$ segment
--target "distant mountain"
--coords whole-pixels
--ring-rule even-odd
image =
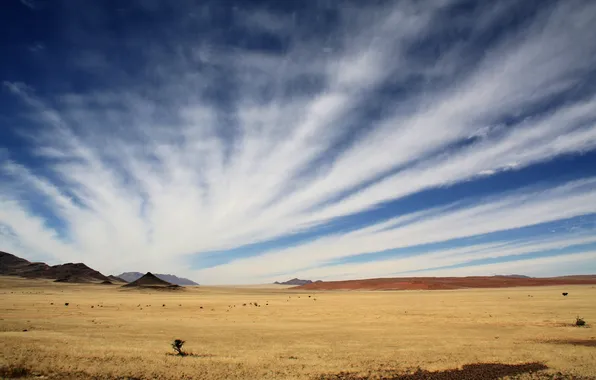
[[[29,278],[37,278],[54,279],[63,282],[73,282],[78,283],[104,281],[109,281],[108,277],[82,263],[69,263],[58,265],[50,266],[44,263],[38,262],[33,263],[6,252],[0,251],[0,275],[11,275]]]
[[[512,274],[508,275],[498,275],[495,277],[503,277],[520,278],[532,278],[532,277],[524,275]]]
[[[179,285],[199,285],[199,284],[191,280],[184,278],[178,277],[174,275],[166,274],[155,274],[156,277],[162,280],[172,284]],[[126,272],[116,276],[123,280],[130,283],[135,281],[144,276],[144,274],[139,272]]]
[[[136,280],[126,284],[122,286],[124,287],[131,288],[135,287],[140,288],[153,288],[172,289],[181,288],[177,284],[173,284],[158,277],[150,272],[148,272]]]
[[[109,274],[108,278],[111,282],[115,282],[126,283],[128,282],[118,276],[110,275]]]
[[[285,285],[293,285],[297,286],[309,284],[313,283],[313,281],[311,280],[303,280],[296,278],[283,282],[274,282],[274,284]],[[318,281],[314,281],[317,282],[321,282],[320,280]]]

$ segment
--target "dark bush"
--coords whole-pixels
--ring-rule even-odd
[[[585,320],[581,318],[578,316],[577,315],[575,325],[578,326],[585,326],[586,324]]]
[[[172,343],[171,345],[177,355],[184,356],[186,356],[186,353],[182,350],[183,344],[184,346],[185,341],[179,339],[175,339]]]

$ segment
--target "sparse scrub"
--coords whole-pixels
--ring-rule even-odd
[[[579,317],[578,315],[576,318],[576,320],[575,325],[578,326],[585,326],[586,324],[586,323],[584,319]]]

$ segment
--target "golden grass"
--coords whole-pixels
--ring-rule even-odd
[[[596,330],[590,327],[596,320],[596,287],[589,286],[544,287],[445,291],[325,292],[309,293],[277,288],[257,288],[191,287],[181,291],[123,290],[116,286],[62,284],[0,276],[0,368],[24,368],[32,373],[58,378],[259,379],[310,379],[343,371],[363,375],[375,375],[390,370],[403,371],[418,367],[431,371],[451,369],[479,362],[514,364],[539,361],[549,367],[546,373],[562,372],[571,375],[593,378],[596,373],[596,350],[590,342],[596,338]],[[184,349],[198,355],[185,357],[172,356],[170,344],[176,338],[187,340]],[[572,326],[577,314],[585,319],[589,327]],[[570,292],[566,298],[560,294],[564,291]]]

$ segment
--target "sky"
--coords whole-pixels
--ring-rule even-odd
[[[28,259],[50,263],[83,262],[107,275],[129,271],[171,273],[205,284],[250,284],[283,281],[294,277],[325,281],[384,277],[500,275],[552,276],[596,273],[596,1],[505,0],[319,1],[4,0],[0,20],[0,249]]]

